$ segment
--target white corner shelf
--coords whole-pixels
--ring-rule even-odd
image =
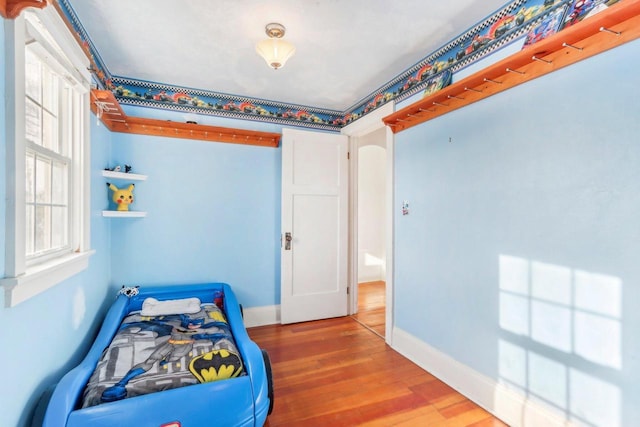
[[[132,173],[119,172],[107,170],[102,170],[101,172],[103,177],[114,179],[134,181],[143,181],[147,179],[147,175],[136,174]],[[147,216],[147,212],[141,211],[132,211],[102,210],[102,217],[121,218],[142,218]]]
[[[120,211],[106,210],[102,210],[102,217],[109,217],[132,218],[137,218],[146,217],[147,212],[139,211]]]
[[[132,173],[117,172],[115,171],[103,170],[101,174],[105,177],[116,179],[143,181],[147,179],[147,175],[136,174]]]

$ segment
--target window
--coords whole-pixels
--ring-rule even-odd
[[[70,250],[69,225],[69,177],[72,170],[72,136],[70,132],[74,92],[57,73],[52,70],[37,53],[27,47],[25,54],[25,78],[26,82],[25,99],[25,130],[26,156],[25,173],[26,183],[25,192],[26,258],[28,262],[35,263],[51,254]]]
[[[0,282],[5,288],[5,305],[13,306],[55,285],[87,267],[89,251],[89,135],[88,128],[89,111],[88,98],[89,89],[88,60],[53,7],[47,7],[41,10],[25,11],[13,21],[7,21],[6,72],[6,97],[14,102],[7,107],[7,182],[11,183],[8,189],[5,277]]]

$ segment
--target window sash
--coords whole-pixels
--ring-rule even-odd
[[[69,178],[70,172],[70,161],[59,161],[41,154],[36,151],[27,150],[25,213],[26,236],[25,241],[26,259],[27,265],[37,264],[60,254],[71,252],[72,246],[71,224],[72,216],[71,183]],[[38,234],[39,225],[44,229]]]
[[[25,53],[26,73],[25,113],[27,118],[25,188],[26,186],[25,211],[25,261],[27,267],[41,263],[72,251],[72,246],[76,236],[72,224],[74,220],[72,178],[74,164],[70,147],[74,145],[73,123],[81,119],[81,115],[75,113],[72,99],[75,91],[63,81],[63,77],[56,71],[61,66],[51,67],[51,60],[45,58],[37,41],[27,45]],[[59,182],[54,179],[54,171],[62,172]],[[59,200],[53,201],[54,194],[63,195]]]

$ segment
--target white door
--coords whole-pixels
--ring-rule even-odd
[[[289,129],[283,129],[282,152],[282,234],[281,257],[281,323],[292,323],[347,315],[348,209],[348,140],[346,136]]]

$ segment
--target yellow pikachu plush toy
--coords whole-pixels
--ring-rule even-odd
[[[134,202],[133,192],[134,184],[130,184],[127,189],[119,189],[114,185],[110,183],[107,183],[107,186],[114,192],[112,198],[112,199],[117,206],[117,211],[129,211],[129,205]]]

